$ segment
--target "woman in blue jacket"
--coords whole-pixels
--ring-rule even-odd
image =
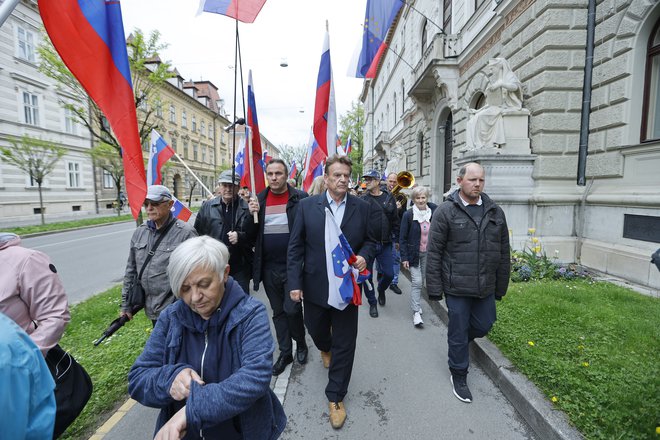
[[[185,432],[185,439],[209,438],[262,440],[278,438],[287,423],[282,406],[270,388],[272,361],[274,346],[265,306],[245,293],[229,275],[229,253],[225,245],[207,235],[189,239],[176,248],[169,260],[168,273],[173,293],[179,299],[162,312],[144,350],[129,371],[129,394],[143,405],[162,408],[156,426],[156,439],[180,438]]]
[[[411,276],[411,308],[413,312],[413,324],[417,327],[423,327],[422,312],[420,301],[422,288],[425,282],[426,262],[426,251],[432,213],[438,205],[427,202],[431,195],[429,188],[420,186],[413,188],[411,196],[414,205],[402,215],[400,231],[400,246],[401,263],[404,268],[410,270]]]

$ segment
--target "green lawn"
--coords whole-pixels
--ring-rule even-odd
[[[121,291],[122,287],[118,286],[76,305],[71,308],[71,321],[61,341],[61,346],[69,351],[88,372],[94,385],[94,391],[84,410],[61,438],[66,439],[88,439],[98,425],[105,420],[111,411],[127,397],[127,374],[136,357],[140,354],[152,328],[151,321],[141,312],[114,335],[96,348],[92,343],[100,337],[110,322],[118,316]]]
[[[589,439],[657,439],[656,427],[660,426],[660,301],[608,283],[583,281],[562,281],[519,283],[512,284],[508,294],[498,305],[498,320],[489,337],[523,374],[536,384],[557,407],[567,413],[572,423]]]
[[[127,214],[128,215],[101,217],[95,217],[71,221],[53,223],[49,223],[44,225],[36,225],[11,228],[3,228],[2,232],[10,232],[20,236],[29,234],[47,232],[51,232],[79,228],[85,226],[104,224],[134,220],[131,215]]]

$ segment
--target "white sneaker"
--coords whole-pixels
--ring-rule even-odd
[[[422,327],[423,325],[423,321],[420,312],[415,312],[413,318],[413,323],[415,327]]]

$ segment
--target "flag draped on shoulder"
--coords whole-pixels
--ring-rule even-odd
[[[135,106],[135,102],[119,1],[91,0],[86,1],[68,0],[39,0],[38,7],[46,30],[55,48],[65,64],[105,115],[121,146],[128,199],[134,219],[138,216],[146,194],[146,180]]]
[[[173,197],[174,204],[171,208],[171,211],[174,217],[186,222],[191,218],[192,212],[186,205],[175,197]]]
[[[241,182],[242,187],[247,186],[253,194],[257,194],[265,189],[265,180],[262,164],[262,148],[257,115],[254,89],[251,69],[248,75],[248,85],[247,100],[248,102],[246,126],[250,128],[246,131],[246,144],[244,156],[244,167]],[[254,188],[251,181],[254,180]],[[252,172],[254,178],[252,180]]]
[[[364,28],[362,46],[355,74],[359,78],[374,78],[379,63],[388,46],[385,40],[387,36],[388,32],[404,3],[402,0],[367,0],[364,24]]]
[[[337,123],[335,99],[329,41],[329,33],[326,31],[317,82],[316,96],[314,114],[313,130],[314,136],[325,158],[330,154],[334,154],[336,150],[337,134]]]
[[[147,168],[147,185],[161,185],[163,181],[162,174],[162,166],[176,153],[169,144],[168,144],[156,130],[152,130],[151,135],[150,155],[149,156]]]
[[[351,266],[356,261],[356,257],[330,210],[325,207],[325,239],[326,265],[329,289],[328,298],[328,305],[339,310],[345,309],[348,304],[361,305],[361,291],[358,284],[368,279],[369,273],[366,269],[361,272]]]
[[[200,0],[199,12],[206,12],[215,13],[231,17],[245,23],[253,23],[266,1],[267,0]]]

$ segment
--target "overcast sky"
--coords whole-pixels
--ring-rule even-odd
[[[331,53],[338,117],[350,109],[351,102],[358,99],[364,80],[347,76],[348,67],[361,40],[366,0],[267,0],[254,24],[239,23],[239,29],[245,89],[247,85],[248,70],[252,69],[257,111],[261,133],[277,146],[307,144],[313,117],[316,84],[325,29],[326,18],[329,23]],[[216,85],[229,113],[233,112],[235,24],[234,20],[222,15],[207,13],[197,16],[199,0],[123,0],[121,4],[126,35],[138,27],[147,34],[155,28],[161,32],[163,41],[170,45],[160,57],[172,63],[186,80],[209,80]],[[239,78],[237,115],[243,116]],[[289,67],[280,67],[281,58],[286,58]]]

